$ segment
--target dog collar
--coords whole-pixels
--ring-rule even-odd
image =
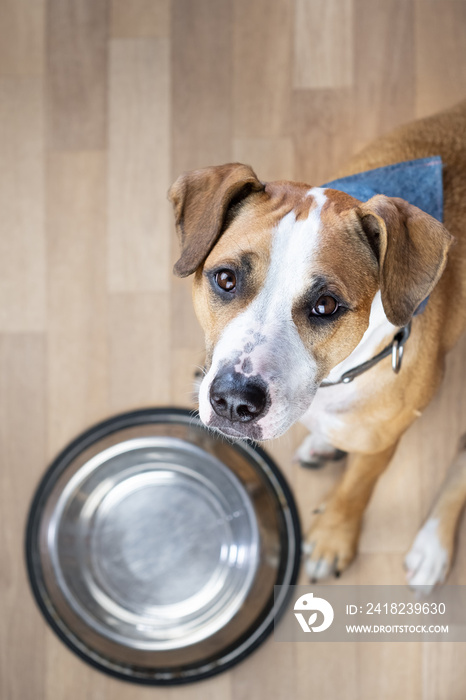
[[[324,388],[341,384],[347,384],[353,381],[357,377],[373,367],[386,357],[391,355],[392,361],[392,368],[395,374],[398,374],[401,368],[404,349],[404,345],[410,334],[411,330],[411,322],[406,326],[402,327],[395,335],[393,339],[385,348],[372,358],[343,373],[339,379],[333,382],[324,380],[319,386],[319,388]]]
[[[437,219],[443,222],[443,201],[442,160],[440,156],[431,157],[402,162],[360,173],[326,183],[323,187],[340,190],[364,202],[377,194],[381,194],[392,197],[400,197]],[[392,368],[396,375],[401,369],[404,347],[411,331],[411,322],[396,333],[392,341],[374,357],[347,371],[336,382],[323,381],[318,388],[321,388],[349,383],[391,354]],[[421,314],[427,308],[428,296],[415,311],[414,316]]]

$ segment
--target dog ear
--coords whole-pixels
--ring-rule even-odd
[[[168,196],[174,207],[176,227],[181,246],[181,256],[174,266],[174,272],[177,276],[184,277],[193,273],[209,254],[234,213],[235,207],[252,193],[264,190],[265,185],[260,182],[251,168],[246,165],[234,163],[191,171],[181,175],[170,188]]]
[[[441,223],[421,210],[402,199],[376,195],[360,206],[357,210],[365,236],[379,263],[381,296],[384,310],[389,321],[396,326],[404,326],[409,322],[418,306],[431,292],[440,278],[446,264],[448,250],[454,239]]]

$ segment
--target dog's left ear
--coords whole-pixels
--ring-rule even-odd
[[[209,254],[229,221],[237,206],[252,193],[264,190],[265,185],[260,182],[250,166],[236,163],[219,166],[215,166],[188,172],[181,175],[170,188],[168,196],[174,207],[176,227],[181,246],[181,256],[174,266],[174,273],[183,278],[193,273]]]
[[[441,223],[421,210],[402,199],[376,195],[358,208],[357,212],[365,235],[379,265],[381,297],[385,313],[389,321],[396,326],[404,326],[409,322],[418,306],[431,292],[440,278],[446,264],[448,250],[454,239]]]

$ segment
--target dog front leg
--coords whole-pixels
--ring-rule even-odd
[[[435,504],[424,524],[417,534],[413,544],[405,559],[405,565],[409,585],[414,590],[427,594],[437,585],[444,582],[451,567],[454,554],[456,534],[461,514],[466,501],[466,435],[461,439],[457,456],[452,465]]]
[[[304,546],[306,557],[306,571],[311,580],[321,579],[333,573],[338,576],[351,562],[356,554],[364,511],[379,477],[388,465],[396,449],[396,443],[383,451],[375,454],[366,454],[354,453],[349,455],[347,468],[337,486],[326,502],[324,511],[318,515],[312,526]]]

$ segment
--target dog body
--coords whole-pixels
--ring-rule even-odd
[[[377,195],[364,204],[340,191],[287,182],[262,184],[249,167],[235,164],[196,171],[181,176],[170,190],[183,252],[174,272],[182,276],[195,273],[193,291],[195,310],[206,334],[207,370],[198,394],[202,422],[234,438],[271,439],[283,433],[298,419],[311,431],[297,453],[302,462],[314,462],[349,453],[347,470],[312,527],[307,544],[307,570],[312,579],[344,570],[356,553],[363,513],[377,480],[389,462],[401,436],[429,402],[441,382],[445,357],[466,326],[466,106],[465,102],[449,112],[408,125],[371,145],[351,162],[339,177],[407,160],[441,155],[444,165],[445,226],[403,200]],[[444,579],[451,563],[455,528],[466,496],[466,462],[464,449],[459,452],[456,468],[406,560],[412,586],[432,586]],[[336,382],[344,371],[370,359],[392,340],[399,328],[412,324],[400,374],[395,374],[387,358],[349,384],[321,387],[322,382]],[[423,313],[412,317],[426,297],[429,301]],[[447,260],[452,233],[457,242]]]

